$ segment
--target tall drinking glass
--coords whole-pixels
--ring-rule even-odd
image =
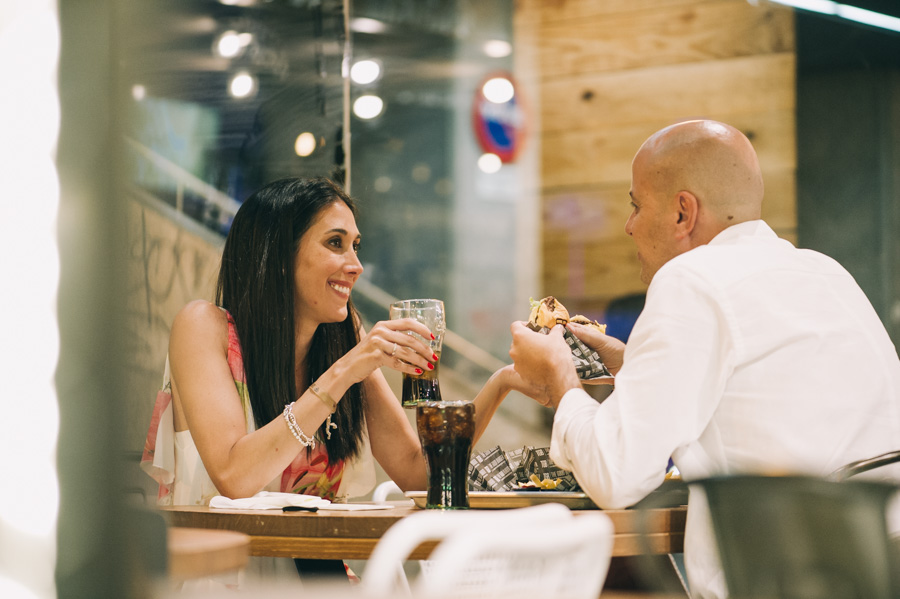
[[[421,338],[418,334],[411,333],[430,346],[433,353],[440,358],[442,350],[442,343],[446,327],[444,305],[442,301],[434,299],[412,299],[395,302],[390,307],[390,319],[412,318],[426,325],[434,336],[434,340]],[[402,392],[401,403],[404,408],[415,408],[420,401],[437,401],[441,400],[439,381],[440,359],[434,363],[434,370],[424,369],[421,375],[402,374]]]
[[[468,509],[468,472],[475,429],[475,406],[473,402],[457,401],[423,401],[416,406],[416,424],[426,463],[427,483],[426,508],[447,509]]]

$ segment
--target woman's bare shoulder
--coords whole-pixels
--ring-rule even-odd
[[[227,317],[226,312],[211,302],[204,300],[194,300],[184,306],[174,318],[171,334],[172,340],[187,339],[207,342],[211,340],[219,340],[227,344]]]

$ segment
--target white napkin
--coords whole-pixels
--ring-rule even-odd
[[[249,498],[233,499],[222,496],[216,496],[211,499],[209,504],[210,508],[227,509],[262,510],[281,509],[287,506],[314,507],[321,509],[325,508],[331,504],[329,500],[316,496],[300,494],[262,491]]]
[[[287,506],[296,506],[314,508],[325,511],[351,511],[391,509],[395,506],[382,504],[337,504],[321,497],[301,494],[273,492],[262,491],[249,498],[233,499],[222,496],[216,496],[211,499],[209,504],[210,508],[227,509],[258,510],[266,510],[281,509]]]

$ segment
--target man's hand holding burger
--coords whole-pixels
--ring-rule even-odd
[[[516,373],[521,380],[522,388],[516,389],[547,406],[556,407],[564,394],[570,389],[579,387],[583,384],[612,384],[614,380],[608,376],[581,378],[573,364],[572,350],[562,335],[565,327],[589,348],[595,351],[609,373],[615,375],[623,364],[625,343],[605,334],[606,326],[581,315],[570,316],[567,310],[556,298],[549,296],[538,302],[531,300],[532,308],[528,323],[516,322],[511,327],[513,340],[510,352]]]
[[[583,324],[574,318],[566,326],[571,332],[589,347],[598,353],[602,361],[612,375],[616,375],[622,366],[624,359],[625,344],[617,338],[609,336],[599,330],[595,326]],[[598,379],[597,384],[614,384],[614,379]]]
[[[526,385],[517,390],[531,397],[545,406],[556,408],[564,394],[570,389],[580,388],[581,384],[571,357],[571,350],[563,337],[563,326],[556,325],[546,334],[534,331],[524,322],[518,321],[511,324],[512,344],[509,353],[514,362],[515,371]]]

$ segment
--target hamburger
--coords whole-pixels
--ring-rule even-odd
[[[539,301],[530,300],[532,308],[528,323],[535,329],[538,330],[545,328],[551,328],[557,324],[565,325],[570,322],[586,326],[590,326],[605,334],[606,329],[606,325],[590,319],[583,315],[576,315],[571,318],[566,308],[554,296],[548,296]]]
[[[531,299],[532,310],[529,319],[529,323],[539,330],[542,328],[551,328],[557,324],[566,325],[569,321],[569,314],[565,307],[552,296],[548,296],[537,302]]]
[[[569,322],[592,327],[604,334],[606,333],[606,324],[602,324],[595,320],[592,320],[582,315],[577,315],[570,318]]]

